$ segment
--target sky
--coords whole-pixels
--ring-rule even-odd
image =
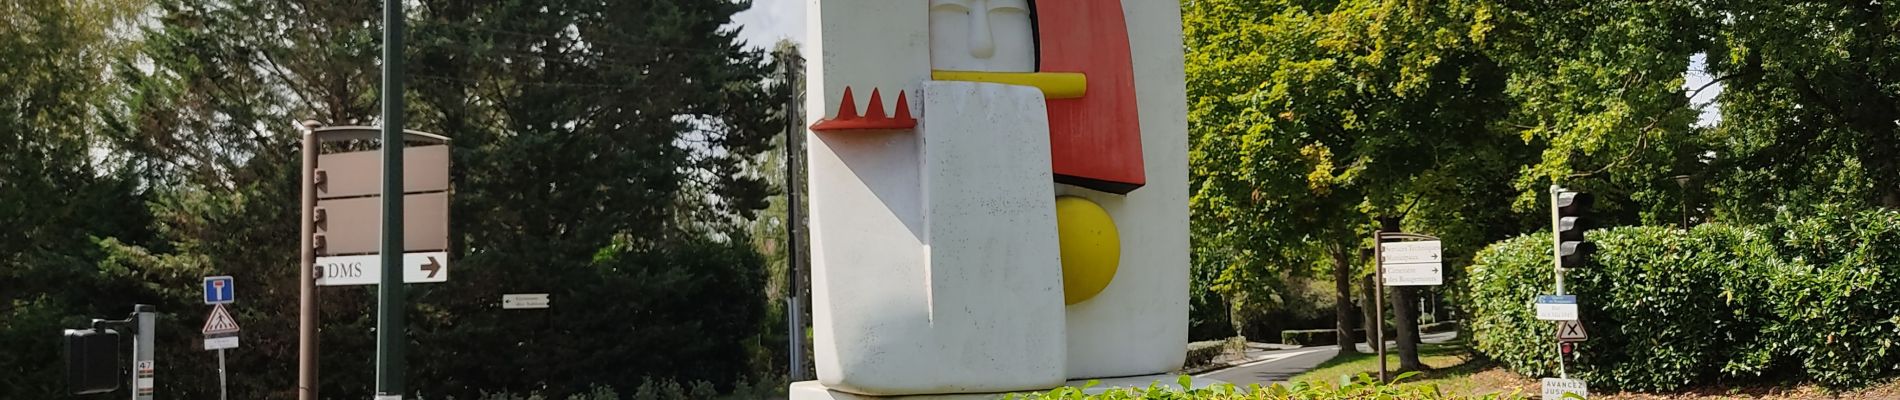
[[[798,43],[803,43],[806,35],[806,4],[808,0],[753,0],[752,8],[733,16],[733,22],[741,28],[740,37],[750,46],[770,50],[779,39],[789,38]]]

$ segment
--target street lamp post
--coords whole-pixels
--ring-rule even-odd
[[[1679,199],[1681,211],[1681,227],[1685,230],[1689,229],[1689,219],[1687,211],[1688,199],[1686,193],[1686,189],[1689,184],[1692,177],[1691,175],[1680,175],[1672,177],[1678,184],[1681,191]]]

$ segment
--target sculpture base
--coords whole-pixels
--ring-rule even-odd
[[[817,381],[803,381],[790,384],[789,400],[997,400],[1010,393],[954,394],[911,395],[903,396],[872,396],[829,390]],[[1098,394],[1109,390],[1121,388],[1147,387],[1152,384],[1171,389],[1180,387],[1176,384],[1179,376],[1172,373],[1130,377],[1093,379],[1097,384],[1083,391],[1090,394]],[[1224,383],[1214,379],[1200,378],[1192,382],[1193,388],[1203,388]],[[1090,379],[1065,382],[1064,387],[1083,387]]]

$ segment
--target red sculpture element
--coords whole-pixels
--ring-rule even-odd
[[[1145,169],[1128,31],[1120,1],[1084,0],[1039,0],[1035,3],[1040,44],[1040,71],[1045,72],[1080,72],[1087,76],[1086,96],[1075,99],[1053,99],[1048,101],[1053,169],[1057,182],[1120,194],[1124,194],[1145,185]]]
[[[874,88],[867,109],[866,115],[860,116],[856,107],[852,87],[846,86],[836,117],[821,120],[811,126],[810,130],[817,131],[861,130],[898,130],[915,128],[917,121],[911,116],[905,93],[900,91],[895,106],[895,116],[888,116],[878,89]]]

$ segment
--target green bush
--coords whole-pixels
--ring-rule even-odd
[[[1719,225],[1705,225],[1686,232],[1674,228],[1634,227],[1589,232],[1589,238],[1601,247],[1589,266],[1570,270],[1566,276],[1566,291],[1579,297],[1582,319],[1591,339],[1578,345],[1579,359],[1570,368],[1597,387],[1636,390],[1670,390],[1714,378],[1725,366],[1743,361],[1736,349],[1753,342],[1763,314],[1742,297],[1761,292],[1758,272],[1775,262],[1771,244],[1758,232]],[[1534,297],[1554,293],[1548,234],[1535,234],[1500,243],[1480,252],[1470,271],[1467,289],[1471,292],[1474,348],[1523,374],[1554,377],[1557,365],[1554,323],[1535,319]]]
[[[1725,378],[1795,375],[1836,387],[1863,385],[1899,371],[1900,303],[1900,212],[1877,211],[1788,218],[1766,227],[1737,227],[1710,223],[1688,231],[1653,226],[1592,231],[1587,235],[1601,247],[1589,266],[1571,270],[1566,276],[1567,292],[1579,296],[1582,317],[1591,339],[1578,345],[1579,358],[1570,371],[1591,381],[1594,388],[1648,391],[1669,390]],[[1534,296],[1553,293],[1548,232],[1497,242],[1477,254],[1460,294],[1471,314],[1467,321],[1474,349],[1513,370],[1529,376],[1554,376],[1557,365],[1553,322],[1535,320]]]
[[[1337,344],[1337,337],[1336,330],[1332,329],[1317,329],[1313,330],[1286,330],[1281,332],[1281,343],[1289,345],[1308,346],[1314,346],[1333,345]]]
[[[1432,385],[1400,385],[1401,381],[1415,375],[1416,371],[1398,375],[1392,384],[1378,384],[1372,377],[1362,374],[1352,382],[1339,387],[1325,382],[1305,382],[1267,386],[1255,384],[1243,388],[1226,383],[1197,389],[1185,390],[1154,385],[1144,388],[1123,388],[1106,390],[1096,394],[1088,394],[1087,387],[1096,384],[1092,382],[1083,388],[1065,387],[1046,392],[1008,395],[1005,399],[1038,400],[1124,400],[1143,399],[1166,400],[1309,400],[1332,399],[1400,399],[1415,400],[1524,399],[1528,397],[1516,392],[1469,396],[1455,395],[1442,392]],[[1176,382],[1179,387],[1192,387],[1189,377],[1183,376]]]
[[[1220,355],[1224,353],[1228,346],[1225,341],[1204,341],[1200,342],[1193,342],[1188,344],[1186,358],[1184,363],[1184,367],[1196,367],[1209,364]]]
[[[1773,228],[1780,241],[1780,252],[1788,262],[1772,269],[1762,296],[1775,322],[1764,330],[1761,339],[1748,351],[1749,363],[1739,364],[1737,370],[1755,372],[1781,367],[1796,369],[1817,382],[1836,387],[1858,386],[1900,371],[1900,285],[1900,212],[1868,212],[1852,213],[1825,209],[1801,219],[1781,218]]]

